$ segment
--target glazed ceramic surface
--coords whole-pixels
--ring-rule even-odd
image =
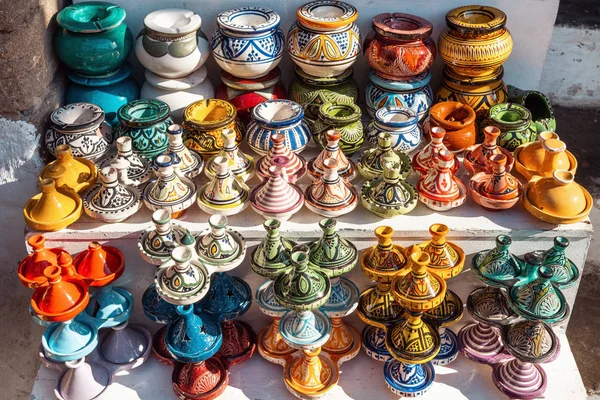
[[[119,163],[126,160],[128,162],[127,171],[127,177],[131,180],[134,185],[140,185],[146,182],[152,178],[151,164],[146,158],[133,152],[133,142],[131,138],[127,136],[117,138],[117,154],[105,158],[100,165],[101,168],[109,167],[114,163]]]
[[[406,315],[407,318],[400,321],[395,324],[386,331],[386,346],[392,357],[401,362],[409,364],[422,364],[434,358],[439,352],[441,346],[439,334],[435,328],[422,320],[423,312],[408,311]]]
[[[296,13],[298,20],[293,23],[288,33],[287,42],[288,53],[294,62],[308,74],[320,77],[328,77],[340,75],[356,61],[361,51],[360,30],[354,22],[358,16],[358,10],[350,4],[337,1],[314,1],[301,6]]]
[[[132,68],[130,64],[125,64],[113,74],[105,77],[85,77],[77,74],[71,71],[67,71],[67,76],[70,82],[65,92],[65,104],[83,102],[95,104],[104,110],[106,121],[114,127],[118,124],[117,112],[119,108],[130,101],[137,100],[140,96],[140,90],[138,85],[131,76]]]
[[[40,181],[44,179],[62,179],[62,183],[79,193],[87,191],[97,180],[97,169],[94,163],[84,158],[78,157],[73,157],[71,148],[67,145],[58,145],[56,148],[56,154],[57,160],[50,163],[41,170],[40,175]]]
[[[465,259],[465,253],[459,246],[452,242],[445,240],[450,230],[445,224],[434,224],[430,226],[429,231],[432,237],[431,241],[420,243],[418,246],[423,252],[428,254],[430,258],[429,269],[446,280],[458,275],[463,270]]]
[[[550,141],[550,146],[544,146],[544,142],[548,140],[554,139],[558,140],[558,135],[553,132],[545,131],[538,134],[538,140],[534,142],[522,145],[516,148],[514,152],[515,156],[517,170],[525,179],[529,180],[534,176],[551,176],[556,169],[567,170],[575,175],[577,168],[577,161],[571,152],[565,150],[566,148],[563,142]]]
[[[81,280],[77,279],[62,279],[60,267],[56,266],[51,266],[44,269],[44,275],[48,283],[39,287],[35,290],[31,300],[31,307],[33,312],[42,320],[52,322],[62,322],[70,320],[83,311],[89,302],[89,294],[87,285]]]
[[[432,127],[429,132],[429,134],[431,141],[420,151],[413,156],[412,161],[412,166],[415,172],[419,173],[422,176],[426,174],[437,166],[437,158],[440,151],[448,151],[443,141],[445,137],[446,133],[445,129],[438,127]],[[455,154],[451,168],[451,172],[456,173],[460,167],[460,163],[458,158]]]
[[[312,242],[308,245],[309,251],[309,265],[319,269],[331,278],[334,278],[351,271],[358,261],[358,252],[355,246],[348,240],[340,236],[336,230],[337,221],[332,218],[325,218],[319,221],[319,226],[323,231],[323,235],[317,240]]]
[[[278,166],[271,166],[269,169],[269,178],[264,182],[252,190],[250,198],[252,208],[258,213],[265,217],[265,219],[274,218],[284,221],[288,219],[301,208],[304,203],[304,196],[302,190],[298,186],[283,179],[282,174],[282,168]]]
[[[270,177],[269,168],[273,165],[278,165],[283,168],[283,174],[289,182],[294,183],[302,177],[307,172],[307,164],[305,159],[300,155],[291,152],[285,143],[285,136],[279,132],[271,136],[272,146],[267,154],[259,159],[257,163],[257,175],[262,182]]]
[[[158,100],[152,100],[142,99],[127,103],[118,110],[118,117],[120,121],[120,125],[117,130],[118,136],[129,136],[133,141],[133,151],[151,160],[166,150],[168,145],[167,132],[167,128],[173,123],[169,116],[170,110],[167,104]]]
[[[326,146],[327,142],[326,134],[328,130],[335,129],[340,133],[339,147],[344,154],[350,156],[360,148],[364,141],[363,126],[361,120],[362,113],[359,106],[355,104],[347,104],[325,103],[320,106],[317,113],[318,118],[311,127],[311,132],[317,144],[322,148]]]
[[[378,75],[386,79],[395,80],[419,75],[427,72],[433,63],[436,54],[434,41],[430,39],[433,27],[429,21],[414,15],[399,13],[383,13],[375,16],[372,21],[373,32],[366,39],[364,49],[366,59],[369,64]]]
[[[183,145],[183,131],[181,125],[174,124],[167,127],[168,137],[168,150],[162,154],[169,155],[174,159],[176,166],[175,172],[177,175],[186,177],[192,179],[197,176],[203,171],[204,163],[202,156],[194,150],[189,149]]]
[[[296,243],[281,236],[279,230],[281,226],[281,221],[274,219],[264,221],[263,226],[267,233],[266,237],[262,241],[252,252],[251,257],[251,267],[254,272],[266,278],[274,278],[281,273],[290,270],[292,265],[291,256],[292,250]]]
[[[237,146],[235,138],[236,136],[234,131],[230,129],[226,129],[222,131],[223,149],[214,157],[208,161],[205,173],[211,179],[216,173],[215,165],[213,161],[218,157],[225,157],[228,161],[229,169],[233,175],[245,182],[253,177],[255,173],[255,163],[254,158],[243,153]]]
[[[511,34],[505,27],[507,17],[503,11],[490,6],[468,5],[450,10],[446,16],[447,27],[440,35],[438,42],[438,48],[439,54],[446,64],[459,74],[468,77],[489,76],[507,60],[512,51],[513,43]]]
[[[506,171],[506,165],[507,159],[504,154],[489,155],[487,159],[491,173],[485,172],[481,172],[473,176],[469,182],[469,191],[474,201],[483,207],[491,211],[508,209],[517,204],[523,193],[523,187],[519,180]]]
[[[384,171],[384,164],[386,159],[396,159],[400,164],[400,179],[405,180],[411,171],[411,163],[409,158],[403,152],[392,150],[392,135],[387,132],[380,132],[377,138],[377,148],[365,150],[358,161],[358,169],[361,175],[366,179],[373,179],[382,175]]]
[[[541,92],[533,90],[522,90],[510,85],[508,88],[508,102],[515,103],[522,105],[529,110],[532,115],[532,119],[536,126],[537,132],[549,131],[556,132],[556,121],[554,112],[550,100]]]
[[[390,106],[381,108],[375,112],[374,118],[368,126],[366,136],[368,141],[373,145],[377,145],[378,135],[383,132],[389,133],[392,137],[392,141],[391,145],[392,149],[408,154],[412,152],[421,143],[421,130],[418,124],[419,119],[415,112],[409,108],[393,106]]]
[[[306,146],[310,139],[310,129],[303,120],[304,110],[299,104],[289,100],[270,100],[257,105],[252,112],[252,120],[247,128],[247,140],[252,150],[259,154],[264,155],[268,152],[272,145],[271,140],[271,136],[278,133],[283,134],[285,138],[285,144],[293,153],[300,153]]]
[[[103,246],[96,242],[91,242],[86,250],[79,253],[73,260],[73,265],[80,277],[86,280],[90,287],[104,287],[110,284],[116,280],[123,274],[125,266],[125,257],[119,249],[111,246]]]
[[[193,254],[189,248],[185,247],[176,247],[171,254],[171,260],[165,262],[156,270],[155,281],[156,289],[159,295],[165,300],[172,304],[181,305],[193,304],[204,297],[207,293],[209,288],[210,282],[209,274],[205,267],[198,261],[192,260]]]
[[[358,202],[358,195],[356,189],[346,180],[338,175],[337,168],[338,163],[336,159],[331,158],[324,160],[324,174],[307,187],[304,194],[305,200],[305,205],[312,211],[318,214],[328,217],[337,217],[348,213],[355,209]]]
[[[239,78],[254,79],[262,77],[278,66],[283,56],[284,48],[284,35],[279,27],[280,21],[279,15],[271,9],[256,7],[242,7],[222,12],[217,17],[217,29],[211,40],[212,53],[218,65],[225,71]]]
[[[203,231],[198,235],[195,248],[198,255],[201,261],[210,266],[216,267],[220,271],[224,271],[232,269],[240,265],[243,261],[245,257],[246,245],[245,241],[241,234],[227,226],[228,222],[227,217],[221,214],[214,214],[208,219],[209,229]]]
[[[96,161],[103,157],[107,152],[114,139],[112,129],[109,124],[104,121],[105,117],[104,111],[97,105],[89,103],[75,103],[60,107],[53,111],[50,117],[50,128],[46,131],[45,138],[45,143],[48,150],[51,154],[56,156],[56,147],[62,144],[70,145],[72,154],[76,157],[82,157],[92,161]]]
[[[324,161],[329,158],[334,158],[337,162],[337,172],[339,176],[349,181],[355,178],[357,172],[355,162],[346,157],[339,147],[339,143],[341,136],[340,132],[335,130],[330,130],[326,132],[325,136],[327,144],[324,149],[320,152],[318,156],[310,160],[307,166],[308,172],[313,179],[316,179],[324,175],[325,169]]]
[[[237,118],[237,113],[234,106],[227,101],[215,99],[205,99],[191,104],[184,109],[184,121],[182,124],[184,131],[184,138],[185,146],[196,151],[204,156],[207,155],[211,156],[217,153],[223,146],[222,135],[223,129],[232,129],[236,135],[236,142],[239,146],[244,136],[243,127]]]
[[[501,103],[490,108],[488,112],[488,118],[480,125],[485,126],[492,125],[498,127],[501,133],[497,140],[498,145],[510,151],[514,151],[520,145],[533,142],[537,139],[537,129],[531,117],[531,113],[523,106],[513,103]]]
[[[172,250],[176,247],[183,244],[182,241],[185,235],[189,234],[188,230],[181,226],[172,222],[170,212],[166,210],[157,210],[152,213],[152,220],[153,226],[143,231],[138,238],[138,248],[142,257],[146,261],[155,265],[159,265],[169,260]]]
[[[417,183],[416,187],[419,199],[428,207],[436,211],[446,211],[461,205],[466,201],[467,189],[464,183],[452,173],[451,169],[453,161],[453,155],[449,152],[445,150],[441,150],[438,154],[438,160],[437,167],[421,177]]]
[[[485,171],[487,167],[487,158],[494,155],[503,154],[506,158],[506,171],[510,172],[514,163],[514,158],[510,152],[502,147],[498,147],[496,143],[497,139],[500,134],[500,130],[494,126],[484,127],[483,130],[484,138],[483,143],[472,146],[466,149],[463,158],[463,164],[468,171],[474,174]]]
[[[62,229],[77,221],[83,212],[82,201],[78,194],[73,190],[57,184],[57,180],[49,179],[43,179],[40,183],[41,193],[34,196],[25,204],[23,211],[26,223],[34,229],[45,231],[54,231]],[[63,166],[57,178],[59,183],[65,173]]]
[[[418,115],[420,121],[427,117],[430,108],[433,103],[433,94],[429,82],[431,78],[431,74],[427,71],[415,76],[398,79],[386,79],[374,72],[369,73],[369,82],[367,83],[365,97],[366,105],[369,115],[374,116],[375,112],[382,107],[395,106],[410,108]]]
[[[522,274],[524,263],[510,252],[510,247],[513,241],[509,236],[501,235],[496,238],[496,244],[495,248],[479,252],[473,257],[472,262],[473,267],[472,270],[475,275],[485,283],[491,286],[507,286],[507,283]]]
[[[43,272],[46,267],[58,265],[58,257],[65,251],[60,248],[49,248],[45,247],[45,237],[42,235],[33,235],[27,239],[27,244],[32,248],[32,252],[24,259],[19,263],[18,274],[21,283],[26,286],[34,289],[45,280]]]
[[[124,9],[114,4],[105,2],[88,2],[80,4],[75,4],[64,8],[57,15],[56,21],[60,27],[55,36],[55,49],[60,60],[69,68],[81,76],[98,76],[107,75],[116,71],[123,65],[132,48],[133,39],[132,35],[124,21],[126,17]]]
[[[212,161],[215,174],[207,184],[203,185],[200,189],[198,199],[198,204],[201,209],[209,214],[217,213],[225,215],[234,215],[242,211],[248,206],[249,192],[248,186],[239,178],[232,173],[229,164],[228,158],[224,157],[217,157]]]
[[[179,78],[165,78],[146,69],[145,76],[145,81],[141,89],[141,98],[156,99],[164,102],[168,104],[171,111],[171,117],[178,122],[183,121],[183,110],[191,103],[201,100],[215,97],[215,91],[213,85],[207,77],[208,70],[204,65],[189,75]]]
[[[435,104],[431,109],[429,118],[424,122],[424,130],[427,136],[433,127],[442,127],[446,132],[444,139],[444,144],[449,151],[456,152],[461,152],[467,148],[475,144],[477,135],[475,121],[476,115],[473,109],[467,105],[456,102],[444,102]]]
[[[172,8],[154,11],[144,17],[144,28],[137,38],[135,46],[135,52],[138,59],[145,68],[158,75],[167,78],[183,78],[201,67],[206,61],[210,53],[208,41],[205,35],[200,29],[202,21],[199,15],[189,10]]]

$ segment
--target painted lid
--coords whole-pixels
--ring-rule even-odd
[[[380,108],[376,111],[374,117],[376,123],[384,127],[400,128],[412,126],[418,123],[419,118],[415,112],[410,108],[398,106],[388,106]]]
[[[125,263],[125,258],[122,252],[114,247],[101,245],[97,242],[92,242],[88,245],[88,249],[81,252],[74,258],[73,263],[79,275],[88,281],[90,286],[106,286],[119,278],[124,271]]]
[[[253,189],[251,193],[251,200],[253,207],[265,212],[271,213],[276,212],[284,212],[292,210],[302,204],[304,199],[303,192],[299,187],[284,180],[282,176],[282,167],[272,165],[269,169],[270,176],[267,181]]]
[[[521,261],[510,252],[510,246],[513,242],[509,235],[498,235],[495,240],[495,247],[491,249],[479,252],[472,258],[472,270],[474,274],[488,284],[494,284],[494,286],[502,285],[503,283],[514,279],[520,275],[523,267]]]
[[[168,104],[162,101],[154,99],[138,99],[130,102],[120,107],[118,111],[118,118],[120,122],[132,127],[146,127],[154,125],[169,118],[170,110]]]
[[[431,72],[428,70],[418,75],[397,80],[390,80],[382,77],[376,73],[373,69],[369,74],[369,79],[373,84],[382,88],[394,91],[402,92],[420,89],[428,85],[431,79]]]
[[[373,28],[376,33],[383,36],[394,39],[406,41],[421,40],[425,39],[431,36],[433,28],[432,24],[423,18],[414,15],[402,13],[384,13],[374,16],[372,24]]]
[[[71,32],[84,33],[98,33],[110,30],[118,26],[125,20],[126,14],[124,9],[114,4],[106,2],[94,2],[74,4],[66,7],[59,12],[57,16],[57,23],[63,28]]]
[[[237,113],[236,108],[230,103],[224,100],[216,99],[203,99],[190,104],[185,109],[183,114],[185,121],[194,125],[203,130],[212,130],[218,128],[225,127],[235,120]]]
[[[126,63],[115,72],[107,76],[101,77],[85,77],[67,69],[67,75],[68,79],[75,83],[83,86],[94,87],[100,87],[107,86],[115,84],[124,80],[130,76],[132,72],[132,67],[130,63]]]
[[[441,342],[437,329],[422,320],[422,313],[409,310],[406,315],[406,319],[400,321],[387,330],[385,340],[386,346],[394,358],[402,362],[410,364],[420,364],[428,361],[434,358],[440,350]]]
[[[61,277],[61,268],[57,266],[49,266],[44,271],[44,276],[46,277],[48,284],[37,288],[34,293],[31,299],[31,306],[34,313],[41,319],[45,321],[60,322],[66,321],[72,319],[85,309],[89,301],[89,294],[87,286],[82,280]]]
[[[252,252],[251,257],[251,266],[254,272],[266,278],[274,278],[281,273],[287,271],[292,267],[291,254],[292,250],[296,243],[282,237],[279,232],[281,222],[276,219],[268,219],[262,224],[267,233],[266,237],[262,241]]]
[[[295,124],[301,121],[304,116],[304,108],[299,104],[290,100],[276,99],[278,100],[267,100],[255,106],[252,112],[252,119],[257,123],[272,128],[279,128]]]
[[[90,301],[85,310],[87,314],[91,317],[102,321],[102,328],[113,327],[120,325],[128,320],[133,310],[134,303],[133,296],[127,290],[110,285],[95,291],[91,296]]]
[[[210,229],[200,233],[196,241],[196,250],[201,260],[209,264],[220,265],[233,263],[237,260],[244,257],[245,251],[245,242],[241,235],[227,226],[228,220],[225,215],[215,214],[210,216],[208,221]]]
[[[224,84],[229,87],[236,90],[251,91],[260,91],[274,86],[280,81],[281,75],[281,71],[278,66],[265,75],[259,78],[253,79],[240,78],[233,75],[224,70],[221,70],[221,79]]]
[[[460,320],[463,316],[464,308],[462,299],[454,292],[448,289],[440,305],[426,311],[423,316],[424,320],[438,326],[448,326]]]
[[[201,66],[199,69],[184,77],[176,79],[177,78],[168,78],[162,77],[146,69],[145,76],[146,81],[152,86],[166,90],[175,91],[180,91],[189,89],[197,86],[206,79],[208,71],[206,66]]]
[[[529,321],[525,320],[511,324],[502,330],[502,341],[508,351],[518,359],[523,362],[539,363],[548,360],[554,356],[560,347],[558,338],[550,326],[540,321]]]
[[[53,111],[50,116],[50,121],[54,128],[60,131],[80,131],[89,129],[100,124],[104,121],[105,114],[102,108],[94,104],[88,103],[81,102],[77,103],[72,103],[58,108]]]
[[[216,273],[211,276],[211,281],[210,288],[207,294],[195,307],[203,312],[211,313],[219,319],[230,320],[237,318],[245,313],[250,308],[252,301],[252,291],[249,285],[245,281],[240,278],[232,276],[226,273]]]
[[[33,252],[27,256],[24,260],[19,263],[18,272],[21,282],[26,286],[34,288],[45,281],[44,272],[45,268],[58,265],[58,258],[63,250],[59,248],[45,248],[45,237],[42,235],[33,235],[27,239],[27,243],[32,247]]]
[[[315,241],[309,244],[309,264],[319,269],[330,277],[336,277],[348,272],[353,269],[358,260],[358,252],[355,246],[349,241],[341,237],[336,231],[337,220],[331,218],[324,218],[319,221],[319,225],[323,232],[322,237]]]
[[[432,237],[430,241],[418,244],[422,251],[430,255],[430,259],[429,268],[446,279],[456,275],[461,272],[464,266],[465,259],[465,255],[462,249],[455,244],[447,241],[446,237],[450,230],[448,226],[440,223],[437,223],[430,226],[429,231]]]
[[[256,34],[275,29],[280,25],[280,16],[271,9],[259,7],[241,7],[219,13],[217,17],[217,24],[219,28],[238,33],[249,34]]]
[[[430,263],[430,258],[428,254],[416,249],[408,256],[410,268],[399,274],[394,280],[392,286],[393,296],[400,304],[408,309],[416,311],[424,311],[436,307],[441,304],[446,292],[446,281],[436,274],[429,272],[427,268]]]
[[[198,260],[192,260],[193,256],[193,252],[189,247],[183,246],[177,246],[171,253],[171,260],[164,262],[157,270],[155,276],[156,289],[160,297],[169,303],[181,305],[193,304],[203,298],[209,290],[210,280],[209,274],[205,267]]]
[[[317,0],[305,4],[298,8],[296,14],[298,21],[303,25],[307,27],[319,30],[336,29],[347,26],[355,21],[358,17],[358,10],[350,4],[344,2],[331,0]]]
[[[167,35],[172,35],[176,36],[183,35],[196,31],[200,28],[202,20],[200,16],[193,11],[182,9],[170,8],[172,9],[162,9],[152,12],[145,17],[143,22],[145,27],[153,31]]]
[[[475,34],[480,33],[489,33],[500,29],[505,26],[507,17],[505,13],[499,9],[489,6],[471,5],[459,7],[450,10],[446,15],[446,22],[449,27],[462,32]]]

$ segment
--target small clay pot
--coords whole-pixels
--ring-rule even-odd
[[[424,123],[424,130],[427,136],[432,127],[442,127],[446,132],[443,143],[450,152],[461,152],[476,143],[476,127],[475,123],[476,115],[474,111],[470,106],[461,103],[449,101],[435,104],[431,109],[429,118]]]

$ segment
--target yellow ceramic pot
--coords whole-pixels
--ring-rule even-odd
[[[519,146],[515,151],[516,167],[517,171],[525,178],[529,180],[534,176],[547,177],[551,177],[556,170],[565,170],[575,174],[577,167],[577,161],[573,154],[566,150],[566,144],[558,139],[558,134],[547,131],[539,135],[539,140],[531,144]]]
[[[477,116],[477,120],[481,120],[487,117],[488,110],[495,104],[503,103],[508,101],[508,95],[507,88],[502,78],[504,73],[503,67],[499,67],[490,76],[476,77],[465,77],[460,75],[453,71],[449,66],[444,67],[442,83],[436,92],[436,102],[456,101],[469,106],[474,110]]]
[[[81,157],[73,157],[71,149],[69,145],[64,144],[56,146],[56,155],[57,159],[44,167],[41,171],[39,177],[40,182],[45,179],[58,179],[63,173],[64,184],[79,193],[87,191],[92,185],[96,183],[98,173],[96,165],[91,161]]]
[[[184,111],[184,121],[182,125],[184,132],[185,147],[196,151],[205,156],[212,156],[219,152],[223,147],[224,142],[222,136],[223,130],[228,129],[232,129],[236,135],[236,144],[239,145],[243,139],[243,125],[237,118],[237,113],[235,107],[230,103],[224,100],[214,99],[205,99],[193,103],[186,107]]]
[[[475,77],[492,75],[506,60],[512,51],[513,43],[511,33],[505,28],[506,20],[506,13],[494,7],[474,5],[469,5],[456,8],[448,12],[446,16],[447,27],[441,34],[438,41],[438,50],[441,57],[456,73],[468,77]]]
[[[589,192],[579,184],[574,181],[574,174],[568,171],[560,170],[554,172],[552,177],[535,177],[526,185],[525,190],[524,203],[527,210],[537,218],[550,223],[559,224],[563,224],[579,222],[588,216],[591,210],[593,200]]]

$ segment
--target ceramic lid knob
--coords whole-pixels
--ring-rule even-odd
[[[381,248],[386,248],[392,246],[392,239],[394,232],[394,228],[387,226],[378,226],[374,231],[375,236],[378,238],[378,246]]]
[[[57,260],[58,265],[61,269],[61,274],[64,276],[74,276],[78,274],[73,264],[73,260],[70,254],[65,251],[62,251],[59,256]]]
[[[446,236],[449,232],[450,231],[448,226],[443,224],[434,224],[429,227],[429,232],[432,237],[432,242],[440,245],[445,243],[446,242],[445,238]]]
[[[447,150],[443,149],[441,150],[440,150],[437,157],[438,159],[438,165],[439,169],[449,169],[452,167],[454,160],[452,153]]]
[[[127,156],[131,154],[132,152],[132,139],[128,136],[123,136],[118,138],[117,137],[116,143],[117,141],[117,151],[120,156]]]
[[[284,141],[285,141],[285,137],[284,135],[280,133],[276,133],[276,134],[271,135],[271,141],[272,141],[274,146],[278,146],[283,145]]]
[[[116,167],[105,167],[100,170],[100,177],[102,182],[104,186],[116,186],[117,184],[118,172]],[[129,163],[125,160],[121,160],[123,161],[127,163]],[[114,165],[118,163],[113,164]],[[123,166],[123,164],[120,165]]]
[[[392,137],[390,133],[386,132],[380,132],[377,139],[378,145],[382,150],[386,149],[391,148],[392,141]]]
[[[338,143],[341,137],[341,135],[340,131],[333,129],[329,130],[327,130],[326,135],[326,139],[328,146],[333,147],[335,147]]]
[[[338,161],[334,158],[329,158],[325,160],[324,160],[323,164],[325,169],[324,172],[324,179],[332,181],[337,179],[338,177],[338,173],[337,169],[338,165]]]
[[[217,156],[213,161],[213,169],[215,170],[216,174],[216,175],[221,177],[226,176],[229,172],[229,162],[227,158],[222,156]]]
[[[173,166],[176,160],[172,156],[167,154],[163,154],[155,158],[154,162],[157,168],[160,175],[164,177],[168,177],[172,175],[174,171]]]
[[[383,165],[384,173],[384,179],[388,181],[395,181],[399,179],[400,175],[400,164],[397,159],[389,157],[385,157]]]
[[[566,248],[570,245],[570,241],[565,237],[561,236],[558,236],[554,238],[554,244],[553,246],[555,250],[564,252]]]
[[[223,147],[226,148],[230,148],[237,147],[236,144],[236,134],[234,130],[229,128],[227,128],[222,130],[222,138],[224,143]]]
[[[225,215],[218,214],[210,216],[208,222],[211,228],[211,233],[215,236],[222,236],[225,232],[226,226],[227,228],[228,220]]]
[[[545,141],[549,139],[559,139],[559,135],[554,132],[550,131],[544,131],[538,134],[538,140],[543,143]]]
[[[153,212],[151,217],[157,231],[160,235],[164,235],[168,234],[171,230],[171,225],[170,223],[171,219],[171,215],[169,211],[164,209],[160,209]]]
[[[491,155],[486,158],[486,162],[490,165],[492,172],[497,175],[505,173],[506,167],[507,157],[503,154],[493,154],[495,155]]]
[[[497,139],[501,132],[500,129],[494,126],[488,126],[483,129],[484,139],[484,144],[488,145],[495,145]]]
[[[55,187],[62,187],[65,183],[64,178],[67,171],[62,165],[56,163],[51,166],[46,173],[46,177],[54,181]],[[48,191],[43,193],[49,193]],[[42,187],[42,191],[44,191],[43,189]]]
[[[444,138],[446,134],[446,132],[444,128],[438,127],[432,127],[430,130],[431,141],[435,144],[442,144]]]
[[[501,251],[508,251],[509,248],[512,243],[512,239],[509,236],[505,235],[501,235],[497,236],[495,241],[496,243],[496,248]]]
[[[57,160],[66,160],[72,158],[72,150],[70,146],[65,144],[61,144],[56,147],[56,156]]]
[[[542,145],[544,149],[545,150],[552,153],[557,153],[564,152],[566,149],[566,145],[563,141],[556,139],[546,139],[548,140],[543,140]]]

